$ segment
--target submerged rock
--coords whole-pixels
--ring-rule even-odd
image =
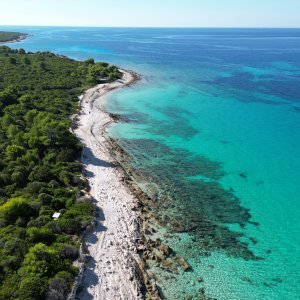
[[[163,244],[159,246],[159,250],[164,256],[168,257],[171,253],[171,248],[167,245]]]
[[[186,271],[190,271],[191,270],[191,266],[189,264],[183,257],[179,257],[179,262],[182,269],[186,272]]]

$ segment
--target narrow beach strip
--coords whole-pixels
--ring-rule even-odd
[[[132,84],[137,81],[137,76],[133,73],[121,70],[123,74],[122,79],[111,83],[101,84],[85,92],[80,101],[79,113],[76,117],[76,127],[74,132],[84,146],[82,157],[85,173],[90,185],[90,194],[97,208],[97,218],[94,230],[87,234],[85,241],[90,257],[87,262],[81,285],[82,287],[77,296],[81,299],[144,299],[144,292],[143,275],[139,268],[140,260],[137,250],[136,241],[140,239],[139,220],[135,207],[139,204],[136,198],[122,181],[123,171],[111,155],[109,144],[104,135],[105,129],[114,120],[102,108],[104,97],[110,92]]]

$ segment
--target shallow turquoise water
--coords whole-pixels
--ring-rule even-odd
[[[169,146],[187,149],[194,154],[201,154],[214,161],[222,162],[222,168],[226,174],[219,180],[225,189],[233,188],[236,196],[240,199],[243,206],[250,209],[252,220],[259,223],[259,227],[248,224],[242,231],[240,226],[230,225],[233,229],[245,234],[244,240],[249,242],[250,249],[264,260],[256,261],[248,261],[238,258],[232,258],[216,251],[208,258],[196,257],[193,252],[189,261],[194,266],[194,274],[183,280],[184,291],[189,288],[185,284],[198,277],[203,277],[208,294],[219,299],[299,299],[300,292],[299,285],[300,276],[299,269],[300,254],[299,249],[300,242],[299,205],[299,174],[300,170],[299,149],[299,114],[288,105],[279,105],[273,106],[263,103],[244,103],[233,98],[213,97],[207,94],[191,93],[181,99],[183,105],[178,106],[185,111],[184,116],[179,119],[179,124],[174,120],[170,121],[153,109],[153,105],[159,110],[158,106],[165,107],[164,98],[175,99],[177,91],[175,87],[170,86],[165,90],[158,91],[155,87],[152,95],[143,88],[113,96],[111,100],[116,101],[118,109],[114,112],[128,112],[127,106],[130,102],[134,108],[141,99],[149,105],[143,105],[141,112],[147,113],[157,120],[164,120],[161,128],[164,135],[158,136],[153,133],[153,126],[147,127],[143,124],[119,124],[112,129],[112,134],[129,138],[147,138],[163,140]],[[179,252],[185,253],[184,245],[175,245]],[[253,245],[249,237],[255,238],[257,244]],[[120,105],[126,105],[126,109],[120,111]],[[162,99],[154,95],[161,94]],[[189,126],[200,131],[195,132]],[[176,292],[169,297],[175,297]]]
[[[184,256],[193,268],[192,272],[180,272],[173,277],[155,265],[150,269],[158,275],[158,283],[167,299],[184,299],[189,295],[195,300],[198,289],[204,286],[206,295],[219,299],[300,299],[300,137],[300,30],[176,29],[126,29],[21,27],[9,29],[31,33],[32,37],[18,45],[28,50],[49,50],[81,59],[89,57],[111,62],[126,68],[131,68],[144,75],[144,79],[136,86],[113,94],[107,101],[106,110],[124,115],[126,120],[110,128],[110,135],[119,139],[119,143],[128,151],[132,158],[132,164],[138,172],[159,186],[158,208],[157,213],[161,225],[156,235],[163,238],[177,253]],[[194,223],[195,228],[178,232],[167,226],[166,216],[176,220],[180,226],[186,226],[186,222]],[[171,196],[168,201],[163,199],[165,195]],[[208,216],[205,225],[200,221]],[[162,234],[171,232],[170,238]]]

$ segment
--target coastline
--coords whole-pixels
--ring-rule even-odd
[[[70,44],[64,41],[77,41],[73,54],[80,58],[84,49],[84,56],[107,61],[125,61],[144,70],[146,82],[117,92],[106,98],[104,107],[116,112],[114,120],[121,123],[108,127],[110,136],[123,137],[117,140],[106,137],[111,145],[117,155],[124,149],[124,159],[116,156],[128,175],[147,191],[153,187],[153,182],[158,183],[159,193],[156,193],[158,206],[149,205],[165,231],[153,226],[145,236],[159,238],[177,253],[184,256],[192,268],[190,272],[178,274],[163,270],[158,266],[152,267],[147,259],[147,272],[152,277],[151,272],[158,276],[157,284],[159,291],[163,291],[167,299],[184,299],[183,293],[190,296],[200,287],[204,287],[207,294],[218,298],[275,298],[280,295],[297,299],[297,268],[294,263],[297,251],[297,223],[297,171],[299,167],[295,159],[298,146],[296,104],[276,106],[273,100],[284,103],[284,93],[289,92],[292,96],[295,91],[297,56],[282,50],[280,57],[287,57],[288,64],[277,61],[277,56],[267,50],[271,47],[279,47],[283,38],[288,43],[295,41],[288,31],[279,33],[281,37],[265,43],[266,49],[261,49],[261,43],[253,41],[258,33],[248,32],[249,40],[242,39],[237,31],[224,30],[220,33],[225,39],[217,35],[212,40],[208,32],[187,30],[186,34],[196,36],[186,40],[183,47],[181,37],[182,31],[177,30],[170,45],[169,30],[161,29],[160,43],[148,43],[157,40],[157,32],[147,33],[140,29],[121,35],[119,29],[104,32],[100,28],[90,31],[85,28],[72,29],[66,28],[53,32],[53,28],[36,28],[34,42],[31,36],[18,44],[5,44],[10,47],[27,49],[29,41],[36,48],[43,48],[45,40],[53,52],[59,47],[62,53],[69,53]],[[230,191],[240,199],[239,203],[251,213],[251,223],[241,226],[237,223],[223,226],[244,235],[236,239],[247,243],[254,253],[260,254],[264,260],[256,261],[238,256],[241,249],[232,236],[213,229],[235,214],[230,211],[231,206],[213,205],[224,194],[219,190],[205,203],[196,200],[211,196],[214,191],[214,170],[208,159],[220,164],[222,191]],[[269,87],[276,83],[276,88],[270,96],[265,88],[266,81],[257,82],[257,77],[266,78],[259,70],[266,70],[266,62],[275,67],[268,70]],[[201,53],[191,53],[190,48],[196,47],[205,49],[216,46],[221,51],[213,51],[212,60]],[[196,179],[198,183],[207,182],[211,187],[205,190],[206,195],[194,189]],[[231,57],[226,46],[233,46],[241,42],[246,47],[236,50],[236,57]],[[253,85],[253,80],[261,92],[254,97],[244,89]],[[203,221],[214,216],[221,221],[208,228]],[[147,203],[139,209],[139,218],[149,216]],[[101,35],[101,46],[110,51],[98,54],[99,46],[94,35]],[[179,193],[168,204],[164,198],[170,192]],[[232,65],[214,64],[225,57],[232,61]],[[196,224],[186,212],[191,212],[190,216],[199,221],[199,229],[185,226]],[[168,219],[162,219],[164,214],[179,222],[173,226]],[[129,47],[138,38],[143,47]],[[182,183],[185,177],[191,189],[187,191]],[[228,255],[229,247],[236,250],[237,256]],[[84,234],[94,230],[94,222]],[[85,87],[75,95],[82,94],[89,88]],[[267,35],[278,37],[277,30]],[[77,190],[77,202],[83,193]],[[186,59],[185,64],[178,60],[178,56]],[[52,108],[45,101],[46,112]],[[191,153],[181,152],[181,145]],[[199,176],[191,176],[193,171],[199,172]],[[68,110],[63,119],[68,119],[70,114]],[[173,167],[178,161],[177,173]],[[270,129],[275,129],[273,134],[270,138]],[[196,38],[202,33],[205,38]],[[83,257],[87,261],[88,257],[84,252]],[[76,111],[78,100],[77,96],[75,101]],[[80,244],[81,238],[74,241]],[[265,61],[259,60],[261,54]],[[130,180],[127,185],[132,189]],[[139,195],[138,200],[145,202]],[[65,100],[62,96],[62,108]],[[85,37],[79,40],[78,35]],[[161,55],[162,47],[165,55]],[[163,144],[170,146],[161,148]],[[132,177],[130,166],[134,173]]]
[[[140,204],[139,200],[126,183],[126,172],[113,156],[111,151],[112,143],[106,139],[104,134],[106,129],[114,120],[113,116],[102,110],[101,106],[107,94],[118,89],[130,86],[140,79],[135,72],[120,70],[123,74],[123,79],[107,84],[100,84],[86,91],[80,100],[79,112],[73,120],[73,132],[83,145],[82,161],[85,175],[89,182],[90,188],[89,195],[93,200],[96,206],[96,217],[93,229],[86,233],[84,244],[89,256],[83,273],[81,286],[79,287],[77,296],[82,299],[139,299],[145,299],[147,294],[151,295],[151,299],[160,299],[154,285],[149,284],[148,276],[144,268],[144,263],[139,254],[140,249],[143,245],[143,234],[140,230],[142,226],[138,208]]]

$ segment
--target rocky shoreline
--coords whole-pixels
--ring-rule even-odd
[[[85,169],[84,174],[89,182],[90,188],[88,195],[95,204],[97,212],[94,224],[89,232],[85,234],[83,244],[86,251],[82,255],[88,259],[83,259],[84,268],[78,278],[82,284],[75,283],[78,292],[75,292],[77,298],[84,299],[91,297],[95,299],[160,299],[154,284],[150,284],[149,278],[139,252],[143,247],[143,240],[142,225],[139,213],[139,200],[129,189],[127,183],[125,186],[125,172],[115,159],[111,155],[109,143],[104,134],[106,128],[113,122],[113,118],[101,108],[102,100],[107,93],[117,89],[130,86],[138,81],[140,77],[135,73],[121,70],[124,78],[112,83],[99,85],[87,91],[80,99],[79,112],[73,119],[72,130],[84,146],[82,157],[82,162]]]
[[[106,136],[106,129],[112,124],[122,120],[122,116],[108,113],[102,109],[102,100],[107,93],[117,89],[131,86],[142,78],[134,72],[121,70],[127,79],[110,84],[102,84],[86,92],[80,100],[79,113],[73,119],[73,130],[84,146],[82,161],[85,167],[85,174],[91,187],[89,195],[95,203],[97,210],[94,225],[85,235],[83,244],[85,250],[83,254],[87,258],[84,262],[85,267],[80,276],[81,285],[77,284],[78,288],[77,298],[82,299],[91,295],[95,299],[159,299],[165,298],[162,291],[157,283],[158,278],[153,272],[149,272],[150,266],[154,265],[169,272],[170,276],[175,276],[183,272],[192,271],[191,267],[184,257],[177,255],[169,246],[164,244],[161,239],[156,237],[153,225],[157,222],[155,214],[152,210],[155,194],[145,193],[134,179],[133,172],[128,163],[129,157],[116,140]],[[114,256],[109,255],[104,265],[108,262],[107,270],[97,274],[96,270],[101,264],[101,252],[113,251],[118,239],[119,229],[116,224],[111,224],[115,231],[105,238],[108,242],[106,247],[98,246],[99,240],[104,245],[103,236],[106,232],[98,229],[107,226],[107,230],[111,229],[105,223],[108,218],[113,216],[116,211],[120,211],[123,224],[118,226],[127,228],[121,235],[126,237],[115,250],[119,258],[117,264]],[[125,288],[121,280],[110,282],[110,274],[116,272],[118,278],[123,277],[127,278],[126,284],[132,288]],[[117,203],[101,202],[104,194],[106,198],[115,200],[120,195],[124,196]],[[112,169],[113,171],[107,179],[112,181],[106,188],[103,179]],[[114,212],[109,216],[110,212],[105,213],[115,205]],[[102,181],[98,182],[93,178],[99,176]],[[107,277],[101,285],[100,277]],[[201,299],[206,299],[203,291]],[[98,173],[97,168],[103,168]],[[96,194],[101,188],[101,194]]]
[[[152,195],[145,193],[139,186],[134,179],[132,175],[133,170],[128,167],[123,167],[123,162],[129,160],[127,153],[121,148],[116,140],[109,138],[110,151],[114,156],[114,157],[122,168],[123,183],[127,186],[131,193],[134,194],[138,202],[136,209],[138,212],[141,231],[140,233],[141,238],[137,243],[137,250],[140,256],[140,262],[139,267],[142,272],[145,286],[147,291],[148,299],[163,299],[163,291],[161,291],[157,285],[157,278],[154,273],[151,273],[147,270],[150,264],[155,264],[161,268],[168,271],[169,273],[178,275],[181,272],[188,272],[193,270],[184,257],[177,255],[168,245],[164,244],[160,238],[151,237],[155,234],[156,230],[152,225],[157,222],[156,217],[151,208],[151,204],[154,200]],[[113,115],[114,119],[117,116]]]

